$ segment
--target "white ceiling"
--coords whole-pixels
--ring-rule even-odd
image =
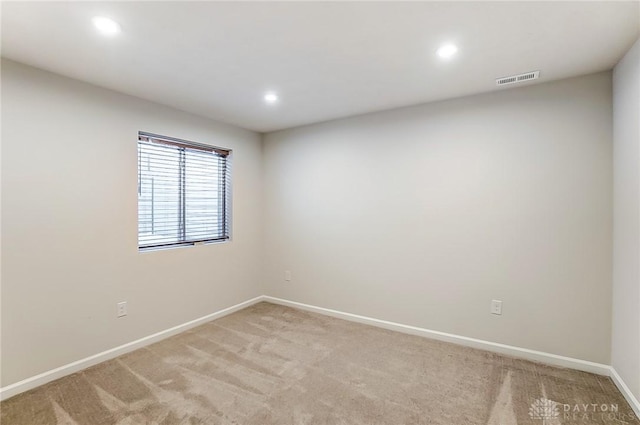
[[[280,3],[212,2],[2,2],[2,56],[51,71],[257,131],[265,132],[319,121],[436,100],[495,90],[495,78],[540,69],[542,82],[611,69],[638,37],[640,18],[639,2],[596,2],[349,2]],[[90,19],[98,14],[111,17],[122,25],[122,33],[110,39],[97,34]],[[460,54],[445,63],[434,52],[444,42],[455,42]],[[261,98],[267,90],[277,91],[281,99],[276,106],[267,106]]]

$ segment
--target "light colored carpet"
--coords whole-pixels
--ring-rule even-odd
[[[609,378],[571,370],[552,367],[432,340],[402,334],[266,303],[261,303],[160,342],[11,398],[0,405],[2,425],[203,424],[293,424],[398,425],[403,424],[481,425],[640,424]]]

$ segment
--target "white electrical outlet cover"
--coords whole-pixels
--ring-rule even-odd
[[[127,303],[125,302],[121,302],[117,304],[117,317],[122,317],[127,315]]]
[[[501,315],[502,313],[502,301],[500,300],[492,300],[491,305],[491,313],[497,315]]]

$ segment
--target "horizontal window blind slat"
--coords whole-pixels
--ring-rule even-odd
[[[138,242],[139,248],[178,246],[202,241],[225,240],[229,238],[230,184],[230,170],[229,151],[215,150],[202,150],[204,146],[198,145],[192,150],[187,142],[172,140],[170,144],[154,139],[141,133],[138,144]]]

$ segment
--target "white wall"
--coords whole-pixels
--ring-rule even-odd
[[[391,321],[608,364],[610,359],[611,316],[612,182],[612,101],[611,72],[334,121],[268,134],[264,141],[265,233],[265,288],[268,295]],[[489,314],[490,299],[504,300],[502,317]],[[283,270],[292,270],[292,282],[284,282]]]
[[[621,376],[636,398],[640,401],[640,39],[615,68],[613,73],[614,171],[614,218],[613,241],[613,320],[612,343],[612,365]]]
[[[611,335],[612,129],[611,73],[606,73],[329,122],[265,135],[263,146],[257,134],[8,61],[2,61],[2,386],[255,297],[261,293],[393,321],[609,364]],[[137,252],[136,137],[139,129],[234,149],[233,241],[229,243],[146,253]],[[614,301],[613,365],[627,376],[625,361],[627,330],[615,325],[639,310],[625,289]],[[616,103],[638,82],[624,63],[616,69]],[[491,298],[504,300],[503,317],[488,313]],[[129,316],[117,320],[114,304],[124,300],[129,302]],[[626,148],[639,150],[629,123],[625,125]],[[624,174],[638,197],[637,163],[626,162],[637,180]],[[284,282],[284,269],[293,271],[293,282]],[[617,111],[616,122],[634,119]],[[639,161],[617,153],[616,161]],[[630,208],[638,208],[638,198],[631,197]],[[257,264],[264,260],[264,274]]]
[[[259,264],[261,257],[261,135],[8,61],[2,61],[2,386],[7,385],[42,372],[205,315],[261,294]],[[137,134],[139,130],[147,131],[233,149],[233,241],[228,243],[143,253],[137,251]],[[116,302],[128,301],[129,315],[124,318],[116,319]]]

